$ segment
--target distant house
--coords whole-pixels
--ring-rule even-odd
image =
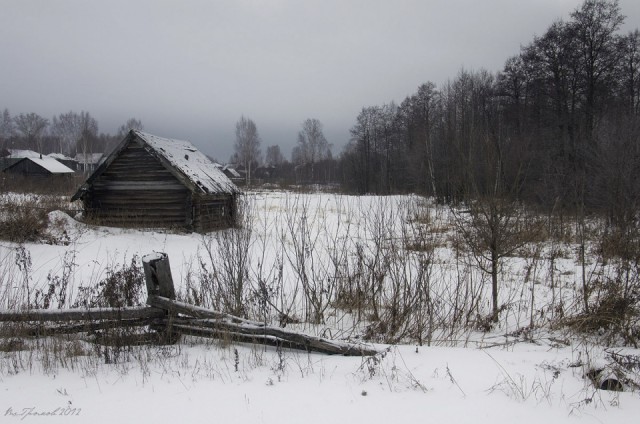
[[[106,225],[182,228],[191,231],[206,232],[214,229],[228,227],[234,224],[236,212],[236,200],[239,190],[212,162],[189,142],[163,138],[132,129],[117,147],[101,163],[74,195],[71,200],[81,199],[88,217]]]
[[[54,159],[46,156],[42,157],[26,157],[19,160],[3,170],[4,173],[14,175],[47,177],[54,176],[73,175],[75,171]]]
[[[53,158],[59,162],[76,171],[80,170],[79,166],[80,166],[78,162],[73,158],[68,157],[63,154],[59,153],[52,153],[47,155],[47,157],[49,157]]]
[[[243,181],[243,178],[239,172],[231,165],[226,164],[228,165],[217,164],[216,162],[215,166],[222,171],[224,175],[228,177],[231,181],[235,183]]]
[[[100,162],[103,157],[103,153],[77,153],[75,159],[78,164],[78,171],[91,172],[95,171],[98,166],[99,166]]]
[[[31,150],[13,149],[4,149],[0,154],[0,169],[4,170],[6,168],[27,157],[33,158],[37,158],[41,157],[40,153]]]

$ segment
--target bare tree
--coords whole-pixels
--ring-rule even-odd
[[[585,95],[585,113],[586,117],[585,128],[587,139],[592,140],[596,117],[596,110],[600,93],[607,93],[613,84],[613,71],[621,59],[620,38],[616,33],[624,21],[624,16],[621,12],[617,0],[587,0],[570,15],[573,19],[571,24],[572,30],[572,36],[576,38],[579,55]]]
[[[377,107],[367,107],[362,109],[357,118],[356,124],[351,129],[351,140],[345,151],[352,154],[354,158],[353,162],[348,168],[356,172],[355,179],[358,182],[359,192],[366,193],[370,192],[371,173],[371,158],[373,155],[373,149],[375,134],[376,113]]]
[[[260,143],[261,141],[255,124],[251,119],[241,116],[240,120],[236,123],[236,139],[234,147],[237,160],[245,167],[246,173],[246,181],[247,185],[250,184],[251,176],[251,168],[255,166],[260,159]]]
[[[58,117],[54,116],[52,120],[52,128],[51,126],[52,135],[58,139],[58,146],[56,150],[60,153],[68,154],[71,155],[76,146],[76,144],[80,138],[81,134],[80,135],[79,115],[74,112],[70,111],[68,113],[60,114]]]
[[[70,111],[53,118],[52,123],[52,135],[58,139],[58,146],[56,150],[61,153],[71,154],[75,151],[82,153],[86,161],[86,155],[93,150],[93,145],[98,136],[98,123],[88,112],[82,111],[78,113]]]
[[[471,250],[479,268],[491,277],[492,307],[491,320],[495,322],[498,318],[500,310],[498,298],[500,265],[503,259],[511,255],[529,241],[532,237],[531,224],[534,220],[526,216],[515,201],[505,196],[494,195],[481,198],[469,202],[468,218],[456,210],[452,209],[455,219],[456,227]]]
[[[320,160],[329,159],[331,156],[331,146],[327,141],[322,130],[324,125],[317,119],[311,118],[304,121],[302,125],[302,129],[298,134],[298,145],[295,151],[296,155],[297,164],[305,163],[311,165],[311,177],[313,180],[313,172],[314,164]]]
[[[419,86],[417,93],[407,98],[402,105],[402,112],[405,116],[406,133],[412,141],[408,154],[409,158],[408,163],[412,165],[412,169],[418,170],[418,174],[411,177],[420,182],[417,186],[429,187],[431,192],[428,194],[438,197],[435,170],[435,161],[434,142],[437,130],[437,124],[441,119],[440,94],[432,82],[428,82]]]
[[[628,113],[640,115],[640,31],[636,29],[623,38],[622,43],[623,58],[620,64],[620,68],[619,73],[621,77],[622,85],[621,90],[624,104],[626,105]]]
[[[284,162],[284,158],[281,152],[279,145],[275,145],[267,147],[266,152],[266,156],[265,161],[267,165],[272,166],[279,166]]]
[[[96,141],[98,133],[98,125],[96,120],[87,112],[82,111],[79,116],[79,120],[80,138],[77,143],[78,149],[82,154],[84,171],[87,171],[89,162],[88,154],[93,153],[94,143]]]
[[[5,142],[15,135],[15,126],[9,111],[6,107],[0,117],[0,142]]]
[[[131,129],[143,131],[144,127],[141,121],[135,118],[129,118],[127,122],[118,128],[117,137],[119,139],[123,139]]]
[[[38,150],[41,154],[42,150],[42,136],[48,125],[49,121],[35,113],[29,113],[27,114],[21,114],[15,117],[14,120],[16,128],[22,135],[25,139],[27,145]]]

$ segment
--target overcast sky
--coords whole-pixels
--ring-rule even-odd
[[[565,18],[583,2],[579,0],[334,0],[176,0],[0,0],[0,111],[7,107],[13,116],[33,111],[49,119],[63,112],[87,110],[98,120],[100,132],[112,133],[130,117],[141,119],[146,131],[161,136],[190,140],[204,152],[225,161],[233,151],[235,124],[242,114],[254,120],[262,139],[262,147],[279,144],[288,159],[302,122],[307,118],[319,118],[336,155],[349,139],[349,130],[362,107],[403,100],[427,80],[440,85],[455,77],[460,69],[499,71],[508,57],[518,53],[520,45],[531,43],[535,35],[541,35],[555,19]],[[626,15],[625,32],[640,27],[640,0],[620,0],[621,11]]]

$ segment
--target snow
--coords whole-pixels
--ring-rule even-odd
[[[55,159],[50,157],[44,156],[41,158],[29,158],[26,160],[30,160],[48,171],[53,174],[57,174],[74,173],[74,171],[66,166]]]
[[[143,140],[157,153],[165,158],[178,170],[186,176],[192,181],[202,190],[206,193],[235,193],[239,192],[238,188],[203,154],[188,141],[163,138],[137,130],[134,130],[135,134]]]
[[[433,346],[377,344],[383,353],[369,358],[335,356],[185,337],[177,346],[141,346],[120,352],[120,357],[107,363],[94,345],[74,336],[25,341],[28,345],[40,344],[39,348],[0,353],[0,422],[147,422],[325,423],[330,422],[388,423],[398,421],[472,423],[566,423],[635,422],[640,414],[640,399],[636,391],[616,392],[596,390],[585,374],[593,367],[607,367],[609,350],[588,339],[543,327],[532,330],[527,336],[512,334],[528,320],[529,287],[521,286],[527,258],[512,258],[504,266],[508,277],[501,292],[501,301],[509,306],[498,328],[490,333],[460,332],[448,340],[434,338]],[[205,235],[89,226],[61,212],[50,213],[51,233],[68,241],[61,245],[0,243],[0,301],[18,296],[24,274],[19,271],[18,248],[24,248],[32,263],[27,279],[37,288],[47,288],[49,275],[63,275],[66,260],[73,263],[68,290],[72,299],[78,296],[80,287],[95,285],[116,265],[130,263],[131,257],[168,253],[177,292],[184,293],[204,253]],[[366,197],[274,192],[251,194],[253,231],[250,249],[253,264],[267,267],[281,257],[278,248],[289,248],[293,241],[286,231],[285,217],[303,213],[318,252],[329,255],[331,234],[343,235],[345,242],[369,243],[363,216],[384,216],[394,232],[401,223],[400,206],[425,201],[414,196]],[[348,334],[357,335],[361,328],[353,329],[347,313],[329,314],[324,325],[290,325],[294,330],[341,339]],[[580,278],[580,268],[568,255],[555,263],[558,284],[567,300]],[[434,280],[447,285],[457,261],[452,248],[444,242],[438,247]],[[535,289],[536,311],[551,297],[544,270],[538,270]],[[68,339],[75,341],[79,353],[58,361],[48,353]],[[286,286],[295,284],[294,274],[285,259],[283,273]],[[447,212],[433,210],[433,218],[447,220]],[[640,355],[639,349],[624,348],[625,354]]]
[[[158,252],[156,252],[149,254],[145,255],[141,258],[144,263],[148,263],[159,260],[163,258],[163,256],[162,254]]]
[[[640,412],[636,393],[595,392],[586,387],[580,373],[568,367],[571,351],[550,349],[546,346],[518,346],[515,350],[493,349],[489,351],[466,348],[418,348],[407,346],[393,347],[377,364],[369,365],[366,359],[330,356],[289,351],[279,354],[271,348],[240,346],[233,347],[186,345],[178,348],[147,348],[141,356],[120,364],[100,365],[79,361],[75,370],[60,369],[46,374],[39,369],[10,375],[4,370],[1,382],[3,422],[12,422],[5,413],[34,407],[37,412],[76,409],[78,416],[51,417],[47,422],[91,422],[96,424],[118,422],[165,422],[310,423],[343,422],[381,423],[414,421],[468,423],[564,423],[633,422]],[[556,367],[561,371],[555,379],[549,367]],[[34,422],[38,417],[26,417]]]

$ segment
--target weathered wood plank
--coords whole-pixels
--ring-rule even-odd
[[[147,299],[147,305],[160,309],[166,310],[174,314],[182,314],[201,319],[224,319],[239,323],[256,324],[261,324],[261,323],[244,319],[233,315],[205,308],[200,307],[157,295],[150,294]]]
[[[198,320],[179,318],[172,318],[170,324],[173,331],[188,331],[184,334],[196,335],[194,330],[199,330],[204,336],[208,329],[211,333],[211,337],[220,338],[228,338],[239,341],[251,341],[259,343],[272,344],[272,343],[284,345],[292,348],[329,354],[335,354],[347,356],[371,356],[380,352],[370,346],[353,344],[321,338],[300,333],[294,333],[272,327],[253,328],[242,325],[214,320]]]
[[[154,316],[149,318],[126,319],[95,321],[78,321],[80,323],[47,325],[37,321],[26,321],[18,323],[9,327],[0,327],[0,336],[7,337],[41,337],[45,336],[82,333],[89,333],[97,331],[119,328],[130,328],[147,326],[161,322],[159,316]],[[158,315],[165,316],[165,311],[154,311]]]
[[[142,259],[147,289],[148,297],[161,296],[171,301],[175,298],[175,291],[171,273],[168,255],[165,253],[152,253],[154,254],[145,255]]]
[[[91,210],[88,211],[90,216],[97,217],[119,219],[117,220],[128,219],[138,222],[144,222],[148,221],[157,222],[166,222],[183,221],[184,214],[176,212],[177,213],[170,213],[167,211],[161,212],[147,213],[143,210],[137,211],[134,209],[129,209],[128,211],[116,210],[117,209],[109,210],[102,209],[100,210],[96,210],[94,214]]]
[[[142,181],[124,180],[119,180],[113,181],[99,181],[93,184],[95,189],[122,190],[147,190],[151,191],[160,190],[179,190],[186,191],[184,187],[174,181],[166,180],[167,181],[157,180]]]
[[[134,181],[177,181],[172,175],[165,171],[159,172],[161,171],[150,169],[148,170],[142,170],[144,173],[128,173],[123,170],[117,173],[117,169],[101,175],[98,181],[113,181],[125,178]]]
[[[157,201],[153,201],[149,200],[146,204],[137,203],[131,203],[125,207],[123,205],[112,202],[102,202],[95,206],[106,211],[120,211],[124,212],[129,211],[146,211],[150,214],[156,214],[162,216],[165,214],[184,214],[184,205],[172,203],[165,203]]]
[[[269,346],[280,347],[307,351],[309,350],[306,346],[269,336],[256,336],[237,333],[232,333],[225,331],[220,331],[215,329],[181,324],[176,324],[174,329],[184,335],[207,338],[213,338],[233,342],[256,344],[261,344]],[[336,354],[333,351],[329,352],[317,351],[321,353]],[[347,356],[355,356],[353,355],[344,355]],[[160,326],[155,329],[160,329]],[[364,356],[362,355],[354,355],[357,356]]]
[[[109,308],[93,308],[57,309],[44,309],[40,310],[32,309],[24,311],[14,311],[0,310],[0,322],[23,322],[27,321],[48,322],[60,322],[83,321],[140,319],[157,318],[166,315],[163,311],[147,306],[141,307]]]

